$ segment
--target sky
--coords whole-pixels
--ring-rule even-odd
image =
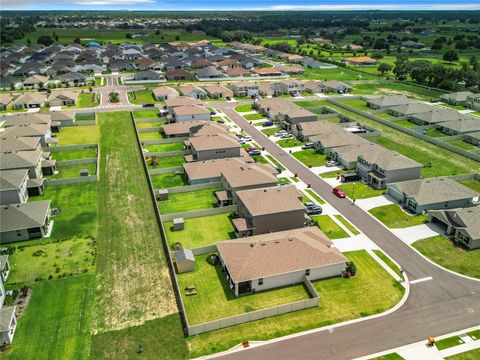
[[[175,11],[250,10],[300,10],[304,11],[325,10],[480,10],[480,0],[460,0],[456,2],[449,0],[350,0],[328,0],[324,1],[302,0],[239,0],[235,1],[221,0],[93,0],[48,0],[44,1],[30,0],[0,0],[0,9],[17,10],[116,10]]]

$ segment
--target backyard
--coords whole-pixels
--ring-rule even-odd
[[[77,177],[81,176],[80,173],[81,170],[87,170],[89,175],[95,175],[96,173],[97,163],[89,163],[87,164],[76,165],[68,166],[57,166],[57,173],[52,175],[45,175],[45,179],[64,179]]]
[[[397,285],[379,264],[364,251],[343,253],[347,258],[356,264],[358,271],[355,277],[347,279],[339,277],[316,281],[314,285],[322,300],[319,307],[295,312],[198,335],[186,339],[191,349],[190,356],[194,357],[225,350],[246,340],[265,340],[353,319],[383,312],[390,308],[400,301],[404,291],[402,287]]]
[[[50,152],[51,156],[54,160],[61,161],[65,161],[79,159],[96,158],[97,156],[97,151],[94,147],[90,149],[73,150],[54,152]]]
[[[148,150],[150,152],[165,152],[180,151],[184,149],[184,144],[181,142],[174,142],[176,143],[157,144],[144,146],[144,148]]]
[[[154,119],[160,117],[160,113],[158,109],[154,109],[152,110],[141,110],[133,111],[133,115],[135,119]]]
[[[297,151],[292,153],[293,158],[294,157],[305,165],[308,166],[316,167],[321,166],[325,166],[327,161],[326,156],[326,155],[320,153],[315,150],[300,150],[302,151]]]
[[[331,239],[335,239],[346,238],[351,237],[328,215],[320,215],[318,216],[311,216],[312,219],[319,228]]]
[[[163,121],[147,122],[140,122],[136,121],[136,126],[138,129],[145,128],[155,128],[160,127],[165,124],[164,123]]]
[[[150,177],[152,184],[155,189],[160,189],[181,186],[186,185],[185,177],[183,173],[181,174],[167,173],[169,174],[151,175]]]
[[[457,181],[463,185],[468,187],[480,193],[480,181],[472,178],[472,179],[463,180]]]
[[[310,297],[308,291],[303,284],[295,285],[273,290],[259,292],[239,297],[235,297],[234,292],[229,288],[229,284],[226,278],[226,274],[222,270],[223,266],[220,263],[215,266],[209,264],[206,259],[211,254],[196,256],[195,263],[196,267],[195,271],[176,275],[177,276],[189,324],[191,325],[231,316],[287,303],[307,299]],[[199,294],[191,296],[186,296],[182,293],[187,286],[194,286]]]
[[[414,226],[422,224],[427,220],[427,215],[410,215],[404,212],[401,207],[395,204],[391,204],[373,208],[368,212],[379,220],[389,228],[402,228]]]
[[[413,247],[422,253],[422,254],[443,267],[462,274],[480,279],[480,249],[472,250],[468,251],[453,245],[454,244],[442,235],[419,240],[413,243]]]
[[[163,135],[158,131],[152,131],[148,132],[139,132],[139,136],[141,140],[158,140],[163,139]]]
[[[59,146],[73,145],[86,144],[94,144],[98,143],[99,139],[99,129],[98,124],[94,126],[80,126],[64,127],[60,132],[56,134],[58,139]]]
[[[170,156],[166,157],[157,157],[154,161],[151,157],[146,159],[147,165],[149,169],[171,168],[181,167],[185,160],[183,156]]]
[[[171,247],[174,243],[179,243],[185,248],[194,248],[212,244],[218,241],[226,240],[235,238],[234,228],[230,220],[231,213],[225,213],[221,214],[187,219],[184,220],[184,230],[176,231],[173,230],[173,223],[170,221],[164,222],[164,226],[168,242]]]
[[[203,190],[180,193],[172,193],[168,195],[168,200],[162,200],[158,201],[160,213],[165,214],[199,210],[212,208],[217,206],[217,201],[214,193],[218,190],[209,189]]]

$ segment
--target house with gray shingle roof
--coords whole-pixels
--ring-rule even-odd
[[[14,109],[19,110],[17,109],[39,108],[43,105],[46,99],[46,95],[42,93],[28,92],[30,93],[25,93],[21,95],[13,101],[12,106]]]
[[[12,204],[23,203],[27,202],[28,196],[27,186],[28,178],[28,170],[24,169],[4,171],[0,172],[0,205],[7,205]]]
[[[455,105],[465,105],[468,96],[474,95],[472,92],[468,91],[462,91],[460,92],[456,92],[448,94],[443,94],[445,95],[440,96],[440,100],[448,104]]]
[[[2,225],[0,231],[0,238],[3,243],[8,243],[44,237],[49,236],[50,216],[50,200],[37,201],[20,204],[2,205],[0,208],[0,222]]]
[[[414,115],[414,114],[418,114],[424,112],[429,112],[435,109],[432,105],[428,105],[423,103],[411,102],[406,104],[389,107],[388,109],[391,114],[398,117]]]
[[[439,178],[421,179],[388,184],[386,193],[398,201],[401,206],[416,214],[421,214],[429,210],[437,210],[448,209],[471,206],[473,201],[479,197],[479,193],[465,186],[454,180],[447,177],[437,177]]]
[[[384,109],[389,107],[407,104],[411,102],[410,98],[409,100],[405,95],[393,95],[391,96],[384,96],[366,99],[367,105],[369,107],[373,109]]]
[[[480,248],[480,206],[475,206],[473,207],[461,208],[445,210],[433,210],[429,212],[429,221],[438,225],[441,225],[445,230],[445,235],[456,243],[471,250],[474,249]]]
[[[448,135],[454,136],[455,135],[460,135],[480,131],[480,118],[465,115],[465,116],[459,119],[450,121],[444,122],[439,125],[438,129]]]
[[[456,120],[465,116],[459,112],[455,110],[449,109],[432,109],[431,111],[418,113],[419,114],[414,114],[409,116],[409,120],[414,123],[421,125],[430,125],[447,122],[447,121]]]

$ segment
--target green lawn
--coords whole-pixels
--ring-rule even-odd
[[[476,329],[478,330],[474,330],[467,333],[468,337],[469,336],[474,340],[480,340],[480,329]]]
[[[335,239],[346,238],[351,237],[328,215],[318,215],[316,216],[311,216],[312,219],[319,228],[331,239]]]
[[[432,237],[416,241],[412,246],[433,261],[446,268],[462,274],[480,279],[480,251],[479,249],[467,251],[459,247],[454,246],[448,239],[440,235],[438,236]]]
[[[410,84],[390,81],[378,80],[378,81],[367,83],[359,83],[354,85],[354,94],[387,95],[401,94],[421,100],[428,101],[432,99],[437,99],[444,93],[442,92]]]
[[[376,113],[372,114],[375,115],[377,117],[385,119],[391,119],[395,118],[394,116],[387,112],[378,112],[380,113]]]
[[[479,181],[475,179],[466,179],[468,180],[463,180],[457,181],[463,185],[468,187],[480,193],[480,181]]]
[[[51,152],[51,156],[54,160],[61,161],[65,161],[79,159],[96,158],[97,156],[97,150],[94,148],[90,149],[72,150],[56,152]]]
[[[273,290],[258,292],[236,298],[234,293],[230,288],[224,272],[221,271],[223,267],[220,262],[216,267],[211,265],[205,260],[210,254],[204,255],[197,256],[195,262],[196,268],[194,272],[189,272],[177,275],[178,281],[188,320],[191,325],[197,324],[235,315],[301,300],[308,299],[310,296],[303,284],[295,285]],[[184,289],[192,284],[199,294],[192,296],[185,296]]]
[[[355,235],[359,235],[360,233],[350,222],[341,215],[334,215],[350,232]]]
[[[168,200],[164,200],[158,201],[158,204],[161,214],[175,213],[188,211],[192,211],[216,207],[217,203],[214,193],[218,190],[206,189],[208,190],[203,190],[181,193],[173,193],[168,195]]]
[[[403,278],[403,275],[397,265],[381,250],[373,250],[374,253],[382,260],[401,278]]]
[[[181,141],[177,143],[158,144],[152,145],[147,145],[143,147],[146,149],[150,152],[166,152],[179,151],[184,149],[184,145]],[[159,161],[162,159],[160,157]]]
[[[322,154],[318,152],[316,152],[316,150],[311,149],[309,150],[303,150],[295,152],[292,153],[293,158],[294,157],[305,165],[314,167],[327,165],[326,164],[327,160],[325,154]]]
[[[84,169],[88,169],[89,175],[95,175],[96,173],[97,163],[90,163],[88,164],[77,165],[69,166],[58,166],[57,169],[58,173],[53,175],[46,175],[45,178],[50,179],[64,179],[78,177],[80,176],[80,171]]]
[[[330,171],[319,174],[320,177],[325,178],[335,178],[339,175],[343,175],[341,174],[352,172],[352,170],[332,170],[334,171]]]
[[[247,120],[257,120],[267,118],[264,115],[260,114],[249,114],[242,116]]]
[[[266,158],[261,155],[253,155],[251,156],[255,161],[256,162],[265,164],[269,164],[269,163],[266,159]]]
[[[433,137],[443,137],[447,136],[446,134],[440,131],[433,127],[428,129],[427,129],[425,134],[428,136]]]
[[[140,90],[130,91],[127,93],[129,102],[135,105],[141,105],[149,103],[149,104],[156,103],[161,103],[158,101],[156,101],[151,90],[147,89],[148,90]]]
[[[76,113],[75,117],[75,121],[77,122],[86,121],[94,121],[95,119],[95,113]]]
[[[99,226],[97,241],[97,272],[95,292],[95,315],[94,332],[110,331],[143,324],[146,320],[153,320],[175,313],[177,309],[158,225],[148,188],[147,177],[143,167],[142,158],[129,112],[107,112],[97,114],[101,131],[101,159],[99,187]]]
[[[96,93],[80,93],[78,97],[78,102],[76,107],[81,108],[90,108],[98,106],[100,103],[100,96]]]
[[[137,119],[152,119],[160,117],[160,113],[158,109],[153,109],[155,110],[143,110],[133,111],[134,118]]]
[[[454,336],[440,340],[435,341],[435,345],[439,351],[440,350],[446,349],[448,348],[463,344],[465,342],[458,336]]]
[[[460,139],[459,140],[449,141],[448,143],[459,148],[469,151],[473,150],[478,149],[478,147],[472,144],[467,142]]]
[[[98,223],[98,204],[97,183],[93,182],[91,183],[85,183],[46,187],[42,196],[29,197],[29,201],[47,200],[51,200],[51,207],[60,209],[60,213],[52,217],[54,221],[53,229],[51,238],[55,240],[60,239],[69,239],[74,237],[83,238],[91,236],[96,236]]]
[[[480,348],[478,348],[473,350],[457,354],[457,355],[450,356],[445,358],[447,360],[478,360],[480,357]]]
[[[342,184],[337,187],[343,190],[350,198],[361,199],[369,198],[379,196],[383,194],[386,191],[382,189],[375,189],[361,182],[357,181],[358,182],[351,182]]]
[[[99,128],[96,124],[96,126],[84,126],[64,127],[60,132],[56,134],[59,142],[59,146],[71,145],[88,144],[93,144],[98,143],[99,139]]]
[[[399,206],[395,204],[391,204],[372,208],[369,212],[388,227],[391,228],[403,228],[423,224],[426,220],[428,216],[422,215],[417,215],[413,216],[406,213]]]
[[[317,69],[305,68],[305,73],[299,77],[303,79],[322,80],[334,80],[343,81],[363,79],[364,80],[376,79],[377,77],[370,74],[360,73],[346,68],[339,67],[332,69]]]
[[[159,140],[163,138],[163,136],[160,132],[156,131],[157,132],[140,132],[139,135],[140,139],[143,140]]]
[[[345,256],[356,264],[358,271],[356,277],[345,279],[340,277],[321,280],[314,283],[315,288],[320,293],[321,302],[319,307],[273,317],[224,329],[214,331],[187,338],[191,357],[196,357],[214,352],[225,350],[246,340],[266,340],[298,332],[383,312],[390,308],[400,301],[404,291],[366,251],[346,252]]]
[[[316,193],[312,190],[310,189],[306,189],[305,192],[314,199],[320,204],[325,204],[325,201]]]
[[[234,110],[241,113],[242,112],[249,112],[253,110],[254,110],[252,106],[254,104],[243,104],[235,107]]]
[[[146,160],[148,168],[151,169],[166,168],[170,168],[181,167],[184,162],[185,164],[185,161],[184,156],[170,156],[166,157],[161,157],[156,159],[157,163],[153,165],[152,164],[151,160],[148,159]]]
[[[165,230],[167,239],[170,246],[178,242],[181,243],[184,248],[193,248],[212,244],[217,241],[227,240],[235,238],[234,228],[230,220],[230,214],[228,213],[195,218],[185,219],[185,226],[184,230],[178,231],[173,231],[173,223],[170,221],[164,223]]]
[[[342,100],[341,102],[344,104],[352,107],[362,111],[371,111],[372,109],[368,107],[366,101],[365,101],[361,99],[352,99],[348,100]]]
[[[13,264],[8,280],[8,285],[19,283],[31,283],[41,279],[45,280],[51,277],[53,279],[90,272],[94,271],[95,259],[95,248],[93,239],[77,238],[73,238],[68,240],[51,242],[27,242],[17,243],[9,247],[14,248],[14,252],[10,257],[10,263]]]
[[[267,158],[277,167],[283,171],[285,170],[285,167],[279,162],[271,155],[266,155],[266,159]]]
[[[407,128],[413,128],[418,127],[418,125],[408,120],[399,120],[397,121],[393,121],[394,124]]]
[[[303,141],[300,141],[294,138],[290,138],[288,139],[283,139],[278,141],[277,143],[280,147],[284,148],[288,148],[298,146],[304,145],[307,142]]]
[[[152,175],[150,176],[152,183],[152,184],[155,189],[161,189],[165,188],[181,186],[186,185],[186,183],[185,178],[183,174],[175,175],[177,174],[173,174],[169,173],[171,174]]]
[[[154,122],[136,122],[136,126],[138,129],[143,128],[155,128],[160,127],[164,125],[164,121],[156,121]]]
[[[403,360],[405,359],[396,353],[389,353],[391,354],[384,355],[382,356],[369,359],[370,360]]]
[[[282,177],[280,178],[278,178],[278,182],[280,185],[289,184],[290,184],[290,182],[288,178]]]
[[[279,128],[277,127],[269,127],[269,128],[261,130],[261,132],[268,136],[269,135],[273,135],[278,132]]]
[[[94,276],[88,275],[64,279],[38,282],[31,284],[32,296],[24,314],[19,320],[15,335],[13,347],[1,357],[4,359],[34,359],[39,360],[62,359],[89,359],[91,337],[92,307],[94,303]],[[45,340],[48,333],[48,341]]]
[[[184,337],[180,315],[176,313],[162,318],[148,321],[139,326],[135,326],[120,330],[97,334],[93,335],[90,357],[91,360],[120,359],[135,359],[133,358],[150,359],[175,360],[188,358],[188,351]],[[142,353],[139,355],[139,347],[141,347]]]

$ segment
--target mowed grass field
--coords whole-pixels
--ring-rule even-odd
[[[149,195],[146,176],[142,164],[142,157],[137,142],[129,112],[99,113],[99,121],[101,132],[100,142],[102,146],[99,189],[99,212],[106,215],[100,218],[97,246],[97,260],[96,307],[94,330],[100,332],[123,329],[128,327],[140,325],[147,321],[167,316],[177,311],[167,265],[151,200]]]
[[[58,142],[59,146],[73,145],[86,144],[94,144],[98,143],[99,137],[99,129],[98,124],[94,126],[83,126],[80,128],[75,126],[62,128],[62,130],[57,134]]]
[[[94,283],[95,279],[93,275],[86,275],[63,279],[37,282],[32,284],[32,296],[25,312],[18,322],[14,340],[14,346],[2,356],[2,359],[9,360],[33,359],[38,360],[67,359],[85,360],[89,359],[91,338],[92,308],[94,301]]]

